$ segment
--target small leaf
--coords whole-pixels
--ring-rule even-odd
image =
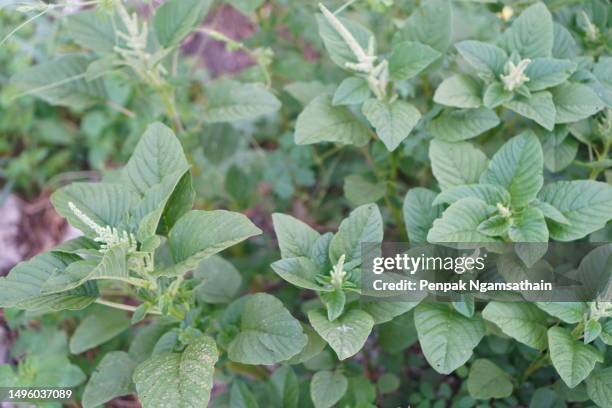
[[[557,112],[555,123],[568,123],[575,122],[593,115],[604,108],[604,104],[593,90],[587,86],[582,84],[568,83],[559,86],[551,90],[554,104]]]
[[[547,313],[567,323],[574,324],[579,323],[583,318],[586,311],[586,306],[584,303],[576,302],[536,302],[536,305]]]
[[[428,242],[436,243],[449,242],[466,242],[470,243],[481,242],[492,242],[496,240],[480,232],[478,228],[481,223],[488,218],[491,212],[489,205],[479,199],[468,197],[457,201],[444,211],[441,218],[435,220],[427,236]]]
[[[427,234],[435,220],[442,214],[443,210],[442,206],[433,204],[437,194],[432,191],[421,187],[417,187],[409,190],[405,197],[403,205],[403,210],[404,220],[410,242],[417,243],[422,243],[427,242]]]
[[[378,206],[374,204],[367,204],[359,207],[352,211],[347,218],[342,221],[337,232],[332,239],[330,243],[329,252],[330,259],[334,265],[342,255],[346,256],[345,261],[346,263],[357,260],[361,261],[361,249],[362,243],[380,243],[383,239],[383,220]]]
[[[548,340],[550,351],[551,360],[553,365],[567,386],[573,388],[583,381],[590,373],[597,362],[603,362],[603,358],[599,351],[593,347],[582,343],[574,339],[568,330],[560,327],[553,327],[548,330]]]
[[[70,341],[70,352],[73,354],[79,354],[96,347],[112,339],[130,327],[130,318],[123,312],[108,308],[100,308],[89,314],[79,325],[75,331]]]
[[[407,41],[399,43],[395,46],[389,59],[389,73],[392,79],[396,81],[400,81],[410,79],[418,74],[442,55],[439,52],[427,45],[416,42]]]
[[[598,320],[594,319],[590,319],[586,324],[584,330],[584,334],[583,339],[585,344],[593,342],[600,335],[602,331],[602,327]]]
[[[488,204],[495,206],[498,202],[507,206],[510,202],[510,194],[501,186],[494,184],[471,184],[467,185],[460,185],[446,190],[437,195],[433,201],[433,205],[451,204],[463,198],[473,197],[481,200]]]
[[[517,96],[512,100],[504,103],[503,106],[529,119],[531,119],[546,129],[552,131],[554,127],[556,114],[555,106],[552,95],[546,91],[541,91],[533,94],[529,98],[522,96]]]
[[[488,79],[497,79],[503,72],[508,57],[504,50],[494,45],[483,42],[469,40],[460,42],[455,44],[456,49],[480,74],[484,74],[484,77]]]
[[[358,206],[369,203],[376,202],[385,196],[387,188],[385,183],[381,182],[376,183],[368,181],[364,177],[357,175],[350,175],[345,178],[344,183],[344,193],[347,199],[353,204]]]
[[[576,64],[569,60],[563,60],[551,58],[536,58],[528,64],[525,70],[525,75],[530,79],[526,84],[530,91],[540,91],[560,84],[566,81],[575,70],[576,68]]]
[[[513,386],[511,379],[507,373],[491,361],[487,359],[476,359],[470,369],[467,381],[467,386],[470,396],[476,399],[506,398],[512,394]]]
[[[214,304],[225,303],[229,303],[236,295],[239,291],[242,284],[242,278],[240,272],[228,261],[218,256],[214,255],[209,258],[202,260],[193,273],[194,279],[201,282],[194,288],[194,296],[201,302]]]
[[[519,17],[515,19],[510,28],[505,31],[502,37],[501,43],[508,53],[515,51],[519,53],[522,58],[527,58],[534,59],[538,57],[551,57],[554,39],[553,32],[553,22],[551,14],[543,3],[539,2],[524,10]]]
[[[280,101],[271,93],[261,85],[256,83],[240,83],[236,81],[226,79],[222,79],[207,85],[206,90],[206,94],[208,102],[203,113],[203,118],[207,123],[230,122],[245,120],[255,120],[261,116],[273,113],[279,110],[281,106]]]
[[[229,404],[229,408],[258,408],[259,406],[255,397],[246,384],[241,381],[237,380],[233,382],[230,389]]]
[[[374,127],[381,140],[389,151],[394,151],[409,134],[420,119],[421,115],[419,111],[411,104],[398,100],[390,104],[384,101],[376,99],[369,99],[362,105],[362,112],[368,120]]]
[[[310,259],[306,257],[297,257],[295,258],[285,258],[274,262],[271,266],[275,273],[279,275],[284,280],[298,287],[318,291],[330,291],[333,289],[322,286],[316,280],[317,275],[321,272],[316,264]]]
[[[348,386],[348,382],[345,376],[341,372],[319,371],[314,374],[311,381],[310,390],[311,398],[314,404],[315,408],[328,408],[332,407],[343,397],[347,390]]]
[[[357,77],[348,77],[342,81],[336,90],[333,97],[332,105],[336,106],[341,105],[354,105],[363,103],[370,97],[371,93],[367,82],[365,79]]]
[[[442,190],[460,185],[477,183],[481,175],[488,165],[488,159],[481,151],[468,142],[449,143],[435,139],[430,142],[429,156],[431,161],[432,171]]]
[[[612,367],[609,367],[595,371],[587,378],[586,383],[588,396],[600,407],[604,408],[608,408],[612,407]]]
[[[83,395],[83,408],[91,408],[99,406],[115,398],[131,394],[134,392],[134,386],[132,380],[132,376],[137,363],[126,353],[122,351],[113,351],[104,355],[86,386]]]
[[[484,106],[490,109],[492,109],[497,107],[512,100],[513,96],[512,92],[508,91],[504,88],[503,84],[498,81],[494,81],[486,87],[484,92],[483,99]]]
[[[519,214],[513,217],[508,232],[509,238],[514,242],[528,243],[539,242],[548,242],[549,235],[544,216],[540,210],[531,206],[530,208],[526,208]]]
[[[270,382],[273,389],[278,406],[282,406],[284,408],[297,408],[299,401],[300,394],[298,379],[293,369],[289,366],[284,365],[276,369],[270,378]]]
[[[576,156],[578,149],[578,143],[574,138],[569,136],[569,133],[566,127],[562,126],[563,127],[556,127],[553,132],[542,132],[539,134],[542,145],[544,161],[546,168],[552,172],[558,172],[566,168],[572,163]]]
[[[416,41],[430,46],[438,51],[443,52],[447,50],[451,43],[452,31],[452,9],[450,0],[430,0],[420,3],[420,6],[415,9],[411,15],[405,22],[400,34],[402,39]]]
[[[272,217],[274,228],[277,238],[282,258],[309,257],[315,241],[319,238],[320,234],[305,223],[291,216],[279,213],[273,213]]]
[[[478,109],[454,110],[444,110],[440,115],[430,122],[427,128],[430,133],[438,139],[450,142],[456,142],[471,139],[499,125],[500,121],[494,111],[486,108],[476,108]]]
[[[158,40],[161,46],[167,48],[177,45],[199,24],[206,14],[212,2],[209,0],[168,0],[157,9],[153,21],[153,27]]]
[[[374,324],[372,317],[367,313],[358,309],[352,309],[347,312],[331,323],[324,312],[320,310],[311,310],[308,314],[309,321],[318,334],[329,344],[336,353],[340,360],[344,360],[354,355],[361,350],[371,331]]]
[[[436,103],[447,106],[462,108],[477,108],[482,105],[480,84],[476,80],[465,74],[456,74],[447,78],[440,84],[436,90],[433,98]]]
[[[493,323],[501,329],[503,333],[522,343],[539,350],[545,349],[547,345],[547,337],[546,314],[530,303],[522,302],[504,302],[492,301],[487,305],[483,311],[483,318]]]

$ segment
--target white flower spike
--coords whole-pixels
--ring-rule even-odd
[[[345,255],[343,254],[339,259],[337,263],[333,268],[330,273],[331,277],[331,284],[336,288],[341,288],[344,280],[347,274],[344,270]]]
[[[528,65],[532,61],[529,59],[523,59],[515,66],[513,62],[509,61],[507,66],[508,74],[506,75],[501,75],[501,78],[504,84],[504,88],[508,91],[514,91],[514,90],[530,80],[524,73],[524,72]]]

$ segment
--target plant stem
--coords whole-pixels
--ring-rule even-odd
[[[109,301],[104,299],[99,298],[97,299],[96,299],[94,303],[95,303],[116,309],[121,310],[132,312],[135,312],[137,309],[137,307],[116,302]],[[154,310],[149,310],[148,313],[151,314],[161,315],[160,311]]]

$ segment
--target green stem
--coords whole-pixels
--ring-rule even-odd
[[[94,303],[95,303],[116,309],[125,311],[134,312],[136,311],[138,307],[110,301],[103,299],[99,298],[97,299],[96,299]],[[149,314],[153,314],[160,315],[162,314],[158,311],[154,309],[148,311]]]

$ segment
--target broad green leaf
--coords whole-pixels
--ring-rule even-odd
[[[151,356],[156,344],[163,335],[170,330],[169,322],[162,319],[157,319],[147,326],[142,327],[133,338],[128,351],[131,358],[136,362],[141,363]]]
[[[512,100],[504,103],[503,106],[529,119],[533,120],[538,124],[550,131],[552,131],[554,127],[556,115],[555,104],[554,105],[552,95],[546,91],[539,91],[541,92],[533,93],[529,98],[522,96],[517,96]]]
[[[309,144],[321,142],[333,142],[343,144],[350,144],[358,146],[364,146],[370,139],[370,131],[367,126],[345,107],[332,105],[332,100],[330,95],[320,95],[311,101],[300,114],[297,119],[295,129],[295,143],[299,145]]]
[[[228,303],[233,300],[239,291],[242,284],[242,278],[240,272],[228,261],[218,256],[213,255],[209,258],[202,260],[194,272],[194,279],[201,281],[194,289],[194,295],[200,302],[216,304],[221,303]]]
[[[362,107],[362,112],[375,129],[379,137],[389,151],[394,151],[409,134],[420,119],[421,115],[419,111],[411,104],[398,100],[390,104],[384,101],[372,98],[367,100]]]
[[[579,239],[604,227],[612,217],[612,186],[606,183],[587,180],[578,180],[574,181],[560,181],[546,185],[539,194],[538,198],[558,209],[570,223],[565,225],[555,221],[548,221],[551,238],[560,241],[570,241]]]
[[[563,127],[558,127],[552,132],[540,132],[540,139],[542,143],[544,162],[545,167],[552,172],[558,172],[569,166],[575,158],[578,150],[578,143],[573,137],[569,137],[569,133],[566,127],[562,126]]]
[[[471,184],[467,185],[460,185],[446,190],[437,195],[432,205],[451,204],[463,198],[473,197],[481,200],[488,204],[495,206],[499,203],[507,206],[510,202],[510,195],[503,187],[493,184]]]
[[[84,308],[94,302],[98,295],[97,287],[93,281],[71,291],[53,294],[42,294],[42,287],[52,274],[57,270],[65,270],[68,265],[81,258],[76,256],[62,253],[43,253],[27,261],[20,263],[12,269],[6,277],[0,278],[0,307],[6,308],[10,307],[29,310],[76,310]]]
[[[271,93],[260,84],[254,83],[240,83],[236,81],[227,79],[222,79],[207,85],[206,88],[207,103],[204,109],[203,118],[207,123],[230,122],[245,120],[255,120],[261,116],[273,113],[279,110],[281,106],[280,101]]]
[[[547,335],[546,314],[530,303],[526,302],[507,302],[491,301],[482,312],[483,318],[493,323],[502,330],[503,333],[522,343],[539,350],[545,349],[547,345]]]
[[[511,396],[513,389],[513,385],[510,376],[493,362],[487,359],[476,359],[470,369],[467,381],[467,388],[471,397],[478,399],[505,398]]]
[[[418,74],[442,55],[439,52],[427,45],[416,42],[407,41],[399,43],[395,46],[389,59],[389,73],[392,79],[396,81],[400,81],[410,79]]]
[[[173,406],[182,408],[202,406],[208,404],[213,383],[214,366],[218,359],[218,352],[214,340],[207,336],[201,336],[192,341],[182,353],[161,353],[154,356],[137,366],[133,378],[143,408],[152,408]]]
[[[609,320],[602,324],[602,332],[600,335],[601,340],[608,346],[612,346],[612,319],[607,319]]]
[[[534,59],[538,57],[550,57],[552,54],[553,43],[554,39],[553,34],[553,22],[551,14],[543,3],[539,2],[524,10],[518,18],[513,22],[511,27],[505,31],[501,39],[501,43],[508,53],[516,51],[520,54],[521,58],[527,58]]]
[[[413,312],[411,311],[400,316],[380,326],[378,332],[379,333],[378,342],[382,348],[386,352],[394,354],[406,349],[406,348],[417,342],[418,338],[414,322]]]
[[[548,242],[549,235],[543,213],[538,208],[530,207],[531,208],[526,208],[519,214],[513,216],[508,232],[509,238],[514,242]]]
[[[573,388],[587,378],[597,362],[603,362],[603,358],[601,354],[597,349],[590,345],[585,344],[573,338],[569,330],[561,327],[553,327],[548,330],[548,339],[551,361],[557,372],[568,387]]]
[[[321,13],[316,15],[319,30],[319,34],[327,51],[332,61],[343,69],[346,69],[346,63],[354,63],[358,62],[356,57],[342,37]],[[369,30],[358,23],[340,16],[336,17],[352,35],[363,50],[367,50],[370,42],[370,38],[375,38]]]
[[[306,257],[297,257],[295,258],[284,258],[271,264],[271,267],[277,275],[278,275],[286,281],[298,287],[308,289],[319,291],[330,291],[333,289],[322,286],[317,282],[316,277],[319,274],[327,271],[321,271],[315,263],[310,259]]]
[[[245,14],[249,14],[253,12],[259,8],[263,4],[265,0],[228,0],[227,2]]]
[[[362,303],[362,309],[370,315],[374,320],[375,324],[381,324],[390,321],[394,318],[404,314],[416,307],[419,302],[398,301],[396,300],[390,301],[378,300],[376,301]],[[422,296],[426,296],[424,292]]]
[[[562,25],[554,21],[553,26],[554,34],[554,38],[552,52],[552,57],[562,59],[574,59],[577,55],[577,46],[575,41],[570,32]]]
[[[229,403],[229,408],[258,408],[259,406],[255,397],[246,384],[239,380],[235,380],[231,386],[230,390]]]
[[[82,55],[72,54],[39,64],[21,71],[11,78],[11,82],[23,94],[31,94],[39,97],[50,104],[70,107],[79,110],[87,108],[106,99],[106,90],[102,81],[98,80],[87,81],[84,76],[91,60]]]
[[[545,217],[554,221],[558,223],[565,224],[570,224],[568,219],[557,209],[548,203],[537,199],[530,204],[534,207],[538,208],[542,212]]]
[[[589,397],[601,408],[608,408],[612,407],[612,367],[608,367],[593,372],[586,380],[587,392]]]
[[[587,344],[593,342],[597,338],[598,338],[602,331],[602,327],[598,320],[594,319],[589,319],[584,328],[584,332],[583,339],[584,343]]]
[[[329,321],[325,312],[321,310],[311,310],[308,314],[309,321],[318,334],[329,344],[336,353],[340,360],[344,360],[354,355],[360,351],[368,337],[374,324],[373,318],[367,313],[358,309],[351,309],[333,322]]]
[[[434,370],[442,374],[449,374],[453,371],[467,362],[473,353],[473,349],[478,345],[485,333],[485,328],[482,320],[476,317],[468,318],[450,308],[445,304],[422,303],[415,308],[415,324],[420,344],[426,359]]]
[[[359,175],[350,175],[345,178],[344,183],[344,193],[347,199],[353,204],[359,206],[368,203],[376,202],[385,196],[387,189],[386,183],[380,182],[375,183],[370,181]]]
[[[311,81],[309,82],[294,82],[289,84],[284,87],[284,90],[303,105],[307,105],[311,101],[319,95],[332,93],[335,89],[335,86],[330,84],[324,84],[319,81]]]
[[[207,211],[197,210],[192,210],[179,219],[169,233],[169,245],[176,265],[162,271],[161,275],[172,276],[194,269],[200,261],[229,247],[261,233],[260,229],[255,226],[248,218],[241,214],[222,210]]]
[[[306,345],[299,353],[287,360],[287,364],[299,364],[309,360],[317,355],[322,352],[326,345],[326,343],[312,327],[306,324],[302,324],[303,329],[308,338],[308,341]]]
[[[275,370],[269,379],[274,392],[274,398],[280,407],[287,408],[297,408],[299,401],[300,394],[298,379],[294,371],[290,366],[284,365]]]
[[[93,408],[101,405],[117,397],[128,395],[134,393],[134,386],[132,380],[132,376],[137,363],[125,352],[121,351],[113,351],[104,355],[91,377],[84,390],[82,403],[84,408]]]
[[[345,376],[341,372],[319,371],[313,375],[310,386],[310,395],[315,408],[332,408],[344,395],[348,388],[348,382]]]
[[[547,253],[549,248],[548,241],[537,244],[533,243],[517,242],[514,246],[514,250],[516,254],[520,259],[525,266],[529,268],[533,267],[537,262],[541,260],[543,256]]]
[[[578,302],[536,302],[537,307],[543,310],[547,313],[561,320],[566,323],[575,324],[581,322],[586,311],[586,304]]]
[[[556,123],[568,123],[575,122],[593,115],[604,108],[604,104],[594,91],[586,85],[573,83],[568,83],[559,86],[551,90],[555,107],[557,112],[556,117]]]
[[[177,45],[188,35],[192,32],[205,16],[212,2],[209,0],[168,0],[156,10],[153,21],[153,27],[156,36],[161,46],[167,48]]]
[[[493,215],[479,224],[476,230],[481,233],[490,237],[497,237],[504,236],[507,232],[509,225],[509,220],[499,215]]]
[[[483,97],[483,103],[485,107],[492,109],[497,107],[512,100],[513,96],[512,92],[506,90],[501,82],[495,81],[488,85],[485,89]]]
[[[471,144],[467,142],[450,143],[434,139],[430,142],[429,156],[431,163],[433,173],[440,186],[443,191],[449,188],[460,185],[477,183],[481,175],[488,165],[488,160],[484,153]]]
[[[347,218],[342,221],[337,232],[331,240],[329,250],[329,258],[334,265],[342,255],[346,255],[345,262],[349,262],[358,260],[361,261],[361,247],[362,243],[380,243],[383,239],[383,220],[378,206],[374,204],[367,204],[359,207],[352,211]]]
[[[109,53],[113,52],[115,46],[122,43],[116,34],[115,28],[113,25],[113,16],[109,14],[101,12],[98,10],[84,10],[67,16],[64,27],[66,34],[78,45],[86,49],[90,49],[99,54]],[[115,24],[120,20],[115,18]]]
[[[336,106],[341,105],[351,105],[360,104],[366,101],[370,97],[371,93],[368,83],[365,79],[358,77],[348,77],[342,81],[336,90],[333,97],[332,105]]]
[[[508,57],[504,50],[492,44],[478,41],[467,40],[457,43],[455,46],[461,56],[477,70],[480,75],[489,80],[496,79],[502,74]]]
[[[427,241],[432,243],[451,242],[464,242],[468,243],[489,242],[495,241],[495,239],[484,234],[478,230],[479,225],[491,215],[491,207],[483,201],[469,197],[458,200],[445,210],[441,217],[434,221],[433,226],[430,230],[427,236]]]
[[[441,215],[443,210],[442,206],[433,204],[436,197],[436,193],[430,190],[421,187],[417,187],[409,190],[404,199],[403,208],[403,213],[405,225],[410,242],[415,243],[423,243],[427,242],[427,234],[435,220]]]
[[[320,234],[308,225],[292,216],[279,213],[273,213],[272,217],[274,228],[278,242],[282,258],[309,257],[311,252],[312,247],[317,239],[319,238]]]
[[[137,199],[137,194],[124,184],[103,183],[73,183],[58,190],[51,196],[51,201],[56,211],[65,218],[71,225],[80,230],[87,236],[95,239],[99,234],[70,208],[70,202],[86,216],[101,227],[111,226],[124,230],[130,209]]]
[[[525,132],[512,138],[502,146],[492,158],[487,169],[480,178],[481,183],[495,184],[503,187],[510,193],[512,206],[521,207],[531,202],[543,186],[543,154],[539,139],[531,132]]]
[[[240,320],[239,332],[229,345],[228,350],[228,356],[230,360],[245,364],[259,364],[270,365],[286,360],[299,353],[306,345],[308,340],[299,322],[289,313],[280,300],[268,294],[260,293],[259,294],[249,295],[243,303],[242,313]]]
[[[415,9],[411,15],[406,21],[403,27],[400,35],[402,39],[416,41],[430,46],[438,51],[443,52],[447,50],[451,43],[452,31],[452,13],[451,2],[448,0],[427,0],[420,3],[420,6]]]
[[[344,311],[345,306],[346,302],[346,296],[345,292],[341,289],[334,289],[330,291],[319,293],[319,295],[321,300],[325,306],[327,311],[328,320],[333,321],[337,319]]]
[[[576,68],[576,64],[569,60],[556,59],[552,58],[536,58],[528,64],[524,74],[530,79],[526,83],[527,87],[532,91],[538,91],[558,85],[566,81]]]
[[[481,87],[478,81],[467,75],[463,74],[456,74],[447,78],[439,85],[434,94],[434,102],[446,106],[462,108],[477,108],[482,105],[481,94]]]
[[[130,319],[125,312],[104,307],[94,309],[78,326],[70,340],[70,352],[73,354],[79,354],[96,347],[112,339],[130,327]]]
[[[452,142],[457,142],[473,138],[499,125],[500,121],[494,111],[483,107],[483,108],[459,110],[445,110],[437,117],[429,123],[427,130],[435,137],[441,140]]]

